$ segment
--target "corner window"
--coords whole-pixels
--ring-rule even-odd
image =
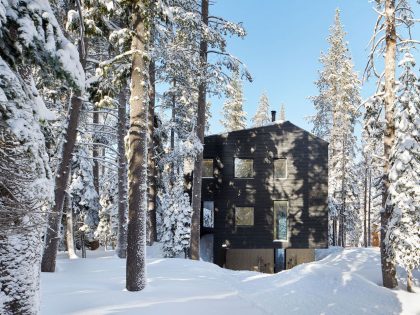
[[[254,224],[254,208],[252,207],[236,207],[235,210],[235,222],[236,226],[253,226]]]
[[[275,159],[274,162],[274,177],[277,179],[286,179],[287,177],[287,160],[286,158],[282,158],[280,159]]]
[[[253,163],[253,159],[249,159],[235,158],[234,161],[234,177],[237,178],[253,178],[254,176]]]
[[[288,220],[288,201],[286,200],[277,200],[279,201],[274,201],[274,240],[287,241]]]
[[[208,228],[214,228],[214,202],[212,201],[203,201],[203,227]]]
[[[213,159],[203,159],[202,172],[202,177],[207,178],[212,178],[213,176]]]

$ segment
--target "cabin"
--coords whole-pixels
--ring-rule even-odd
[[[271,273],[290,268],[300,263],[314,260],[314,248],[328,248],[328,209],[327,205],[328,185],[328,143],[288,121],[275,121],[275,113],[273,113],[273,122],[269,125],[207,136],[204,141],[202,185],[202,214],[201,231],[202,245],[211,251],[213,262],[223,267],[236,270],[254,270]]]

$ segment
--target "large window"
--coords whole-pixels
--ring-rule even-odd
[[[214,228],[214,202],[212,201],[203,201],[203,227],[210,228]]]
[[[208,178],[212,178],[213,176],[213,159],[203,159],[202,172],[202,177]]]
[[[234,161],[234,174],[235,178],[252,178],[254,175],[253,164],[253,160],[249,159],[235,158]]]
[[[275,178],[279,179],[283,179],[287,178],[287,160],[286,158],[283,158],[279,159],[275,159],[274,162],[274,174]]]
[[[254,224],[254,208],[252,207],[236,207],[235,210],[235,224],[238,226],[253,226]]]
[[[288,201],[286,200],[281,200],[277,201],[274,201],[274,239],[276,240],[287,241],[288,222],[287,218],[288,214]]]

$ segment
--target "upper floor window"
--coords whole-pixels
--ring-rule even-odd
[[[202,172],[202,177],[208,178],[212,178],[213,176],[213,159],[203,159]]]
[[[279,159],[275,159],[274,162],[274,177],[278,179],[283,179],[287,178],[287,159],[285,158],[281,158]]]
[[[214,202],[212,201],[203,201],[203,227],[210,228],[214,228]]]
[[[250,159],[235,158],[234,161],[234,177],[237,178],[253,178],[254,176],[253,161],[254,160]]]
[[[287,241],[288,221],[288,201],[286,200],[276,200],[278,201],[274,201],[274,240],[276,240]]]
[[[236,207],[235,210],[235,222],[236,226],[253,226],[254,224],[254,208],[252,207]]]

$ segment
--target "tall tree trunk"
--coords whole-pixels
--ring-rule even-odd
[[[200,224],[201,202],[202,178],[202,169],[203,153],[198,154],[194,163],[193,185],[192,190],[192,207],[193,209],[191,227],[191,237],[189,255],[190,259],[198,260],[200,256]],[[206,106],[206,86],[207,50],[208,45],[206,39],[202,37],[200,44],[200,52],[201,72],[202,78],[199,85],[198,94],[198,102],[197,119],[196,134],[202,144],[204,144],[205,116]],[[202,22],[206,25],[208,25],[209,0],[201,0],[202,18]]]
[[[55,176],[55,182],[54,197],[55,203],[51,213],[49,214],[47,232],[45,239],[45,247],[42,259],[41,268],[41,272],[55,272],[56,258],[60,236],[59,234],[60,224],[62,218],[64,198],[65,197],[67,184],[69,177],[71,159],[76,140],[78,123],[81,109],[82,107],[82,97],[81,92],[77,91],[71,98],[71,106],[69,110],[69,120],[63,141],[61,152],[61,158]]]
[[[367,201],[368,181],[368,174],[367,159],[365,159],[366,163],[365,168],[364,187],[364,210],[363,223],[364,247],[367,247],[367,205]]]
[[[407,291],[413,293],[415,292],[413,288],[413,279],[412,272],[411,270],[407,270]]]
[[[119,94],[118,119],[117,143],[118,149],[118,223],[117,246],[117,256],[120,258],[126,258],[127,244],[127,166],[125,150],[125,144],[124,139],[127,131],[126,126],[127,125],[126,118],[126,95],[125,86],[123,86]]]
[[[66,243],[67,247],[68,255],[70,259],[78,258],[78,257],[75,251],[74,242],[74,234],[73,215],[73,211],[71,202],[71,198],[70,194],[66,192],[65,196],[65,200],[66,220]]]
[[[98,128],[99,122],[99,116],[98,109],[95,105],[94,107],[93,116],[93,122],[94,126],[93,127],[95,131],[93,138],[94,143],[92,147],[93,166],[92,170],[93,176],[93,183],[96,191],[99,196],[99,161],[98,161],[100,149],[98,145],[96,143],[98,142],[98,138],[96,133]]]
[[[369,170],[369,190],[368,207],[368,246],[371,246],[371,204],[372,200],[371,198],[371,194],[372,182],[371,184],[372,176],[372,172],[370,168]]]
[[[387,251],[386,240],[386,235],[388,228],[389,222],[393,209],[391,205],[387,205],[390,184],[389,179],[391,152],[395,136],[394,112],[395,94],[395,82],[396,60],[396,42],[397,38],[396,34],[395,15],[395,0],[385,0],[385,7],[386,46],[385,57],[385,95],[384,100],[386,125],[384,135],[384,161],[382,207],[386,210],[381,213],[381,258],[383,285],[388,288],[393,288],[397,286],[396,271],[395,262]]]
[[[335,216],[333,219],[333,228],[332,226],[333,230],[333,246],[337,246],[337,219]]]
[[[128,200],[128,226],[127,249],[126,280],[126,287],[128,291],[141,291],[146,285],[145,263],[146,229],[147,195],[147,130],[148,126],[147,122],[148,118],[148,73],[147,46],[148,34],[146,18],[147,0],[142,0],[137,2],[133,12],[133,22],[134,36],[132,42],[132,47],[133,54],[132,61],[131,84],[130,113],[130,125],[128,137],[128,187],[129,191]]]
[[[149,136],[148,149],[148,206],[147,235],[147,245],[151,246],[157,240],[156,219],[156,198],[157,194],[156,179],[156,161],[154,151],[155,144],[154,129],[155,88],[155,62],[151,60],[149,67],[149,80],[150,84],[149,91],[149,109],[148,132]]]

